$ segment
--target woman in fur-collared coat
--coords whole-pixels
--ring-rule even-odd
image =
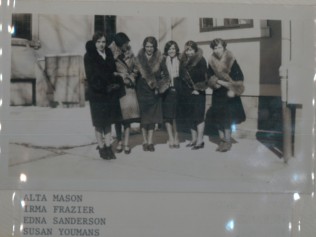
[[[203,137],[204,135],[204,128],[205,124],[204,121],[205,113],[206,97],[205,92],[206,86],[206,82],[207,64],[205,59],[204,59],[202,50],[198,47],[196,43],[192,41],[188,41],[185,45],[185,49],[181,59],[180,68],[180,76],[184,82],[182,88],[186,102],[182,104],[186,107],[181,110],[186,112],[185,118],[186,116],[190,124],[191,136],[192,136],[191,141],[187,146],[194,150],[200,149],[204,147]]]
[[[86,42],[86,53],[84,56],[84,63],[86,75],[88,83],[88,97],[90,104],[90,108],[92,120],[92,123],[95,128],[96,139],[97,139],[100,156],[104,159],[116,159],[111,147],[111,124],[121,120],[121,113],[119,99],[123,94],[123,84],[119,77],[115,76],[116,68],[115,62],[111,50],[106,47],[106,39],[104,34],[100,32],[96,32],[91,41]]]
[[[139,107],[135,89],[136,78],[137,74],[136,63],[135,64],[136,59],[129,44],[130,40],[128,36],[124,32],[119,32],[114,36],[114,40],[109,46],[113,54],[116,63],[116,67],[117,73],[122,79],[124,83],[125,91],[125,95],[120,98],[120,104],[122,116],[122,122],[117,122],[115,126],[117,142],[116,151],[118,153],[124,151],[125,154],[131,154],[131,149],[129,145],[129,142],[131,123],[135,122],[139,122],[140,116],[139,111]],[[124,128],[124,138],[123,140],[122,127]]]
[[[161,95],[169,86],[170,81],[167,68],[162,63],[163,56],[157,48],[158,44],[156,38],[149,36],[144,39],[143,44],[143,48],[139,52],[137,56],[137,68],[140,74],[140,77],[137,82],[137,95],[140,109],[141,125],[142,132],[144,141],[143,144],[143,150],[154,152],[153,136],[153,132],[156,124],[162,123],[162,112]]]
[[[213,89],[212,104],[208,118],[212,124],[216,124],[221,141],[216,151],[225,152],[231,149],[232,143],[231,141],[232,125],[238,124],[246,120],[245,112],[240,97],[244,90],[243,82],[244,78],[243,74],[235,58],[231,52],[226,49],[226,42],[222,39],[214,39],[210,45],[213,51],[208,61],[209,66],[208,68],[209,86]]]

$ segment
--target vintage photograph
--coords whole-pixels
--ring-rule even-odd
[[[37,185],[45,179],[51,188],[67,188],[70,184],[73,190],[131,191],[246,192],[309,192],[312,187],[311,173],[314,165],[311,159],[311,143],[305,141],[310,132],[311,94],[295,93],[298,86],[312,82],[313,78],[303,78],[310,68],[301,61],[305,56],[308,61],[308,49],[304,32],[307,26],[306,20],[294,19],[259,19],[251,17],[239,18],[224,13],[221,17],[209,15],[174,16],[170,15],[109,15],[93,14],[85,15],[63,14],[13,13],[12,18],[9,139],[8,156],[8,176],[19,178],[22,174]]]

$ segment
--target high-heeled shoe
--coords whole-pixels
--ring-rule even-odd
[[[230,150],[232,146],[232,143],[230,142],[225,141],[223,145],[221,150],[219,151],[222,152],[226,152]]]
[[[155,151],[154,144],[148,144],[148,151],[153,152]]]
[[[148,151],[148,144],[147,143],[143,143],[142,145],[143,149],[143,151]]]
[[[108,154],[109,158],[112,159],[116,159],[116,157],[113,151],[111,146],[107,147],[106,145],[104,148]]]
[[[180,148],[180,144],[175,144],[174,143],[173,148],[178,149]]]
[[[109,155],[109,153],[107,149],[104,148],[106,147],[100,148],[98,145],[96,149],[99,150],[99,154],[101,158],[105,160],[109,160],[111,159]]]
[[[123,147],[121,142],[120,141],[115,149],[116,153],[121,153],[123,151]]]
[[[124,148],[124,153],[126,154],[130,154],[131,152],[131,148],[127,145],[125,145]]]
[[[199,144],[194,146],[190,149],[195,150],[196,150],[204,148],[204,142],[203,142]]]
[[[191,142],[186,145],[186,147],[194,147],[196,144],[196,140],[195,142]]]

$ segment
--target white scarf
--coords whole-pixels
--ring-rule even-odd
[[[179,76],[179,61],[177,57],[174,57],[172,60],[170,56],[167,56],[166,61],[166,63],[169,74],[171,81],[171,86],[174,86],[174,78],[180,77]]]
[[[105,51],[103,52],[102,52],[98,50],[97,51],[101,57],[102,57],[105,61],[106,57]]]

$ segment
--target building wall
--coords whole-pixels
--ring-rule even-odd
[[[94,27],[93,16],[69,15],[48,15],[38,15],[34,17],[38,19],[38,31],[37,35],[41,43],[41,47],[38,51],[38,56],[43,57],[48,54],[76,54],[83,55],[85,52],[85,43],[92,38],[93,32]]]

